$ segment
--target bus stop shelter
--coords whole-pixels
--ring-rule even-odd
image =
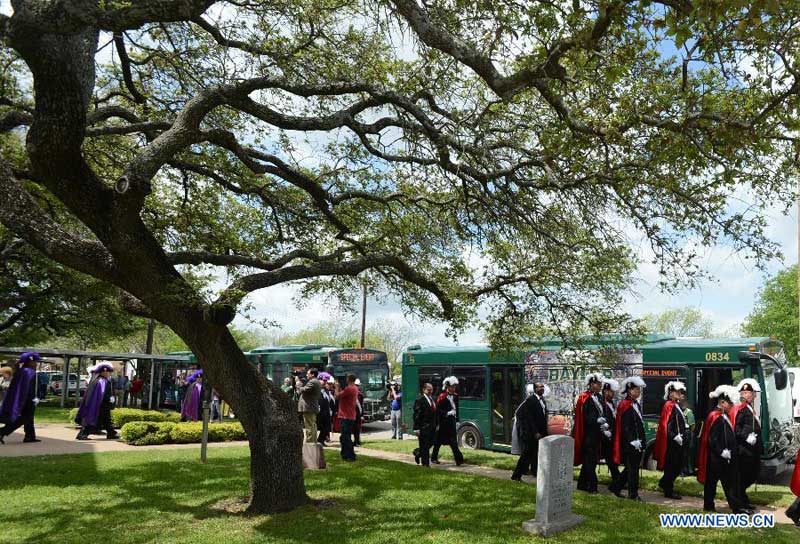
[[[78,405],[80,398],[80,371],[94,365],[96,361],[115,361],[123,363],[123,372],[126,372],[129,364],[139,372],[149,363],[149,390],[148,407],[152,408],[156,374],[166,365],[187,365],[195,363],[195,359],[189,354],[155,354],[133,353],[92,352],[64,349],[32,348],[14,348],[0,347],[0,357],[18,358],[23,353],[33,351],[37,352],[44,359],[61,359],[63,368],[63,383],[60,404],[63,408],[67,404],[70,368],[75,360],[74,371],[78,377],[75,383],[75,405]]]

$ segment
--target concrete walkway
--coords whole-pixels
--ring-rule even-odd
[[[77,427],[59,424],[36,424],[37,437],[43,441],[36,443],[22,443],[23,435],[21,430],[5,437],[5,445],[0,444],[0,458],[9,457],[105,452],[118,451],[140,451],[146,449],[168,448],[173,449],[193,449],[200,450],[200,444],[178,444],[147,446],[135,446],[129,445],[119,440],[107,440],[104,436],[98,435],[91,436],[88,441],[79,441],[75,439],[78,431]],[[239,446],[248,446],[247,441],[236,441],[234,442],[223,442],[209,443],[209,448]]]
[[[671,508],[677,508],[702,511],[703,507],[703,499],[698,497],[684,496],[681,500],[667,499],[660,493],[641,489],[639,494],[644,502]],[[449,463],[444,463],[437,465],[431,465],[432,469],[453,472],[457,472],[503,480],[510,480],[511,471],[476,465],[465,464],[460,466]],[[401,453],[370,449],[361,447],[356,449],[356,454],[360,455],[410,464],[416,464],[412,455]],[[790,524],[794,523],[785,515],[785,508],[773,508],[761,506],[757,508],[756,513],[773,515],[776,523]],[[731,513],[723,498],[718,497],[716,503],[718,512],[725,513]],[[534,485],[536,481],[535,477],[528,475],[523,477],[523,483]],[[600,485],[599,494],[614,496],[605,486]],[[338,451],[338,447],[331,446],[325,449]],[[577,486],[577,482],[573,481],[573,487]],[[582,493],[576,489],[575,493]]]

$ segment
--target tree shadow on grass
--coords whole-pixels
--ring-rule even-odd
[[[235,516],[216,508],[219,502],[246,495],[249,481],[249,464],[246,450],[219,452],[204,466],[175,450],[138,453],[68,456],[34,460],[27,471],[14,467],[5,477],[3,529],[3,542],[86,542],[88,533],[102,527],[102,534],[117,543],[140,542],[258,542],[383,544],[389,542],[463,543],[528,542],[539,540],[521,530],[521,522],[534,517],[535,487],[527,485],[361,457],[354,465],[331,459],[329,470],[304,473],[310,498],[328,501],[323,508],[313,503],[283,515]],[[752,531],[662,531],[657,514],[665,509],[605,496],[575,494],[574,510],[588,518],[578,529],[558,536],[557,542],[607,542],[629,539],[639,542],[685,542],[688,536],[695,542],[731,542],[760,534]],[[771,542],[792,542],[770,533]]]

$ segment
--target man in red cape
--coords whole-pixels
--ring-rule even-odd
[[[721,481],[728,504],[734,514],[744,513],[750,515],[754,512],[747,507],[740,495],[737,443],[733,423],[730,419],[730,413],[735,401],[739,399],[739,392],[735,387],[728,385],[720,385],[708,396],[718,401],[718,407],[709,413],[703,430],[698,461],[698,481],[704,484],[704,511],[715,512],[716,483]]]
[[[663,470],[664,473],[658,484],[663,491],[666,498],[681,499],[681,496],[674,493],[674,482],[680,473],[684,457],[684,442],[688,442],[686,421],[678,403],[685,393],[686,387],[681,381],[670,381],[665,386],[664,401],[657,430],[655,446],[653,456],[657,463],[658,470]]]
[[[796,526],[800,527],[800,450],[798,451],[797,457],[790,486],[790,489],[795,496],[798,497],[791,506],[787,509],[786,514],[793,521]]]
[[[577,486],[579,490],[597,494],[597,482],[596,467],[599,457],[602,431],[608,429],[608,425],[603,415],[601,400],[598,395],[602,386],[603,375],[598,372],[587,375],[586,380],[587,390],[578,397],[575,409],[573,430],[572,434],[575,441],[574,450],[574,465],[581,465]]]
[[[639,480],[639,470],[646,441],[641,410],[638,400],[645,385],[644,381],[639,376],[631,376],[622,381],[621,388],[626,398],[620,402],[617,409],[616,428],[614,435],[614,446],[613,457],[614,463],[625,466],[616,484],[612,484],[609,488],[616,496],[621,497],[621,487],[627,483],[628,489],[628,498],[633,500],[642,501],[638,494]]]

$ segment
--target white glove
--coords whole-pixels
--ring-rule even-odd
[[[34,405],[38,405],[40,401],[40,399],[39,398],[36,398],[32,399],[32,401]]]
[[[731,451],[728,449],[723,449],[722,454],[721,452],[721,457],[727,460],[730,460],[731,458]]]
[[[605,423],[601,425],[601,430],[604,431],[604,432],[609,430],[609,425],[606,423]]]
[[[456,415],[456,411],[454,410],[450,410],[447,414],[447,416],[451,416],[455,417]]]
[[[682,446],[683,444],[683,439],[682,435],[679,434],[674,437],[674,441],[678,444]]]
[[[631,442],[630,441],[630,445],[634,447],[636,450],[641,451],[642,447],[642,445],[641,440],[638,439]]]
[[[115,400],[115,396],[111,395],[109,400],[111,404],[114,404],[116,399]]]
[[[746,441],[748,444],[752,446],[756,444],[757,440],[757,435],[754,433],[750,433],[747,438]]]
[[[607,438],[611,438],[612,437],[612,433],[610,431],[606,430],[602,432]]]
[[[603,417],[601,417],[597,419],[598,424],[603,425],[607,424],[607,420]]]

